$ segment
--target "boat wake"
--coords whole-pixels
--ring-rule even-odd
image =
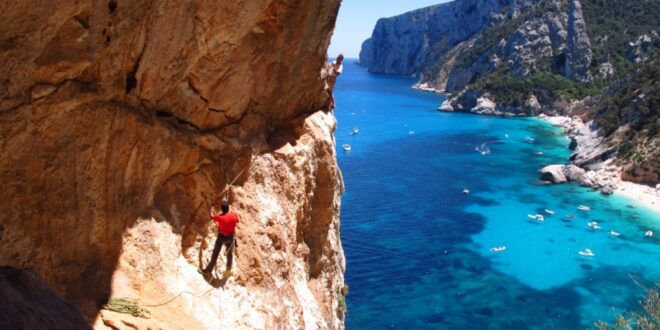
[[[482,155],[486,155],[491,153],[491,151],[489,147],[488,149],[488,144],[497,143],[503,143],[503,142],[496,140],[492,141],[488,141],[481,144],[475,147],[474,150],[478,152]]]

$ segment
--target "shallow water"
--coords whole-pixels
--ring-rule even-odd
[[[618,196],[607,197],[572,184],[549,186],[539,184],[537,170],[545,164],[565,162],[570,153],[567,149],[568,142],[559,129],[532,117],[512,119],[435,112],[443,96],[410,89],[414,79],[370,74],[349,62],[335,87],[337,128],[338,161],[345,180],[346,192],[342,198],[341,233],[347,261],[346,281],[349,286],[347,329],[422,328],[483,329],[576,329],[589,327],[597,320],[611,320],[614,312],[637,309],[645,288],[660,280],[660,221],[657,214],[642,208],[626,208],[630,201]],[[582,257],[577,252],[587,248],[595,252],[595,257]],[[482,154],[474,149],[486,142],[491,154]],[[528,218],[528,214],[544,214],[543,224]],[[597,231],[586,226],[592,220],[603,228]],[[657,233],[653,238],[644,238],[644,231],[650,229]],[[494,246],[506,246],[506,250],[498,253],[489,251]],[[579,204],[590,205],[591,212],[577,210]],[[340,146],[349,143],[353,151],[345,152]],[[356,136],[348,134],[354,126],[360,130]],[[620,237],[609,236],[610,229],[621,233]],[[556,211],[555,216],[544,213],[545,208]],[[462,188],[470,188],[471,194],[462,194]],[[564,218],[568,213],[576,216],[570,221]],[[535,143],[525,142],[526,137],[534,138]]]

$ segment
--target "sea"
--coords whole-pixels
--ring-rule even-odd
[[[372,74],[348,58],[335,88],[337,128],[336,135],[338,159],[345,185],[341,208],[341,238],[346,258],[346,282],[348,286],[346,329],[589,329],[599,320],[610,322],[621,312],[640,311],[640,302],[646,291],[660,283],[660,215],[636,203],[622,196],[606,196],[575,184],[546,185],[539,181],[538,170],[546,164],[565,163],[570,155],[569,143],[562,130],[536,118],[504,118],[435,111],[445,96],[411,89],[414,78]],[[655,231],[654,237],[644,237],[647,230]],[[536,214],[543,215],[544,221],[530,218]],[[581,255],[588,248],[594,255]],[[351,151],[344,151],[343,144],[350,145]],[[591,210],[579,210],[581,204]]]

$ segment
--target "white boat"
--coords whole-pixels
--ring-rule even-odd
[[[359,133],[359,129],[355,128],[353,128],[349,134],[352,135],[357,135]]]
[[[488,249],[492,252],[501,252],[506,250],[506,246],[498,246],[496,247],[495,247]]]
[[[528,214],[529,219],[530,218],[541,222],[545,220],[543,215],[537,214],[531,215],[533,214]]]
[[[544,155],[544,153],[540,151],[539,152],[535,152],[534,155],[536,156],[540,156]]]
[[[583,211],[589,211],[592,209],[588,206],[584,205],[580,205],[576,208]]]
[[[571,214],[567,214],[565,217],[565,218],[570,220],[575,218],[575,215]]]
[[[530,143],[534,143],[535,141],[536,140],[528,136],[527,136],[524,138],[525,142]]]
[[[350,145],[348,144],[343,144],[342,147],[345,151],[351,151],[352,149]]]
[[[466,188],[464,188],[462,192],[464,193],[462,194],[469,194],[470,192],[470,190]]]
[[[580,251],[577,253],[583,256],[587,256],[592,257],[596,255],[589,249],[584,249],[586,250]]]
[[[615,231],[611,230],[610,230],[609,234],[613,236],[620,236],[621,234]]]
[[[599,230],[602,228],[598,225],[594,225],[592,228],[595,230]]]
[[[476,147],[475,146],[475,150],[481,154],[482,155],[490,154],[491,152],[489,148],[487,147],[487,143],[482,143],[482,144]]]
[[[653,231],[651,230],[649,230],[645,232],[645,237],[652,237],[653,235]]]
[[[408,134],[410,135],[414,135],[415,133],[415,131],[409,131]]]
[[[555,211],[548,209],[543,210],[548,214],[550,215],[554,215],[555,213]]]

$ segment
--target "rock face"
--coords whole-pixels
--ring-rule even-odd
[[[576,182],[582,182],[585,174],[585,170],[577,166],[570,164],[572,165],[550,165],[543,167],[540,171],[540,179],[546,181],[557,184],[571,181]]]
[[[543,167],[540,171],[541,176],[541,180],[548,181],[554,183],[563,183],[568,181],[564,173],[565,165],[550,165]]]
[[[378,21],[371,38],[365,41],[360,56],[360,63],[375,72],[410,75],[422,73],[420,85],[448,92],[456,92],[502,66],[506,66],[508,71],[522,78],[530,75],[539,63],[545,60],[554,61],[559,72],[569,79],[587,83],[592,80],[588,70],[591,63],[591,49],[580,2],[576,0],[566,6],[560,1],[547,1],[536,7],[537,1],[492,1],[458,0],[449,3],[426,8]],[[474,43],[497,42],[489,47],[481,47]],[[511,19],[508,23],[487,31],[507,18]],[[483,40],[495,35],[502,39]],[[485,37],[479,32],[485,32]]]
[[[568,12],[567,35],[565,59],[563,66],[560,70],[566,77],[572,80],[582,82],[590,82],[592,78],[588,70],[591,64],[591,52],[589,36],[588,36],[581,3],[577,0],[573,0],[570,5]]]
[[[515,1],[509,0],[466,0],[446,3],[417,10],[393,17],[378,20],[373,32],[372,37],[364,42],[360,54],[360,64],[368,68],[370,72],[406,75],[418,74],[428,65],[438,60],[449,50],[478,32],[498,21],[502,20],[504,16],[499,12],[506,6],[510,5]]]
[[[74,305],[63,300],[45,284],[35,271],[20,270],[4,266],[0,268],[0,329],[24,329],[28,330],[35,329],[91,329],[83,316]]]
[[[11,2],[0,14],[0,77],[7,77],[0,84],[0,177],[2,181],[0,264],[21,268],[33,267],[56,292],[79,307],[88,320],[103,328],[124,314],[100,316],[98,307],[112,296],[129,296],[154,304],[190,289],[195,295],[183,294],[169,305],[153,308],[154,318],[181,328],[238,328],[343,328],[343,255],[338,237],[339,196],[343,187],[335,158],[333,115],[318,111],[326,101],[319,75],[336,17],[339,1],[169,1],[105,1]],[[221,285],[204,282],[194,270],[207,261],[216,233],[207,211],[224,197],[226,188],[234,210],[240,215],[234,276]]]
[[[571,156],[571,160],[577,165],[589,169],[597,169],[601,167],[603,162],[607,161],[615,154],[616,150],[610,145],[606,143],[604,138],[599,133],[597,123],[590,121],[578,129],[574,136],[577,145],[574,152]]]

